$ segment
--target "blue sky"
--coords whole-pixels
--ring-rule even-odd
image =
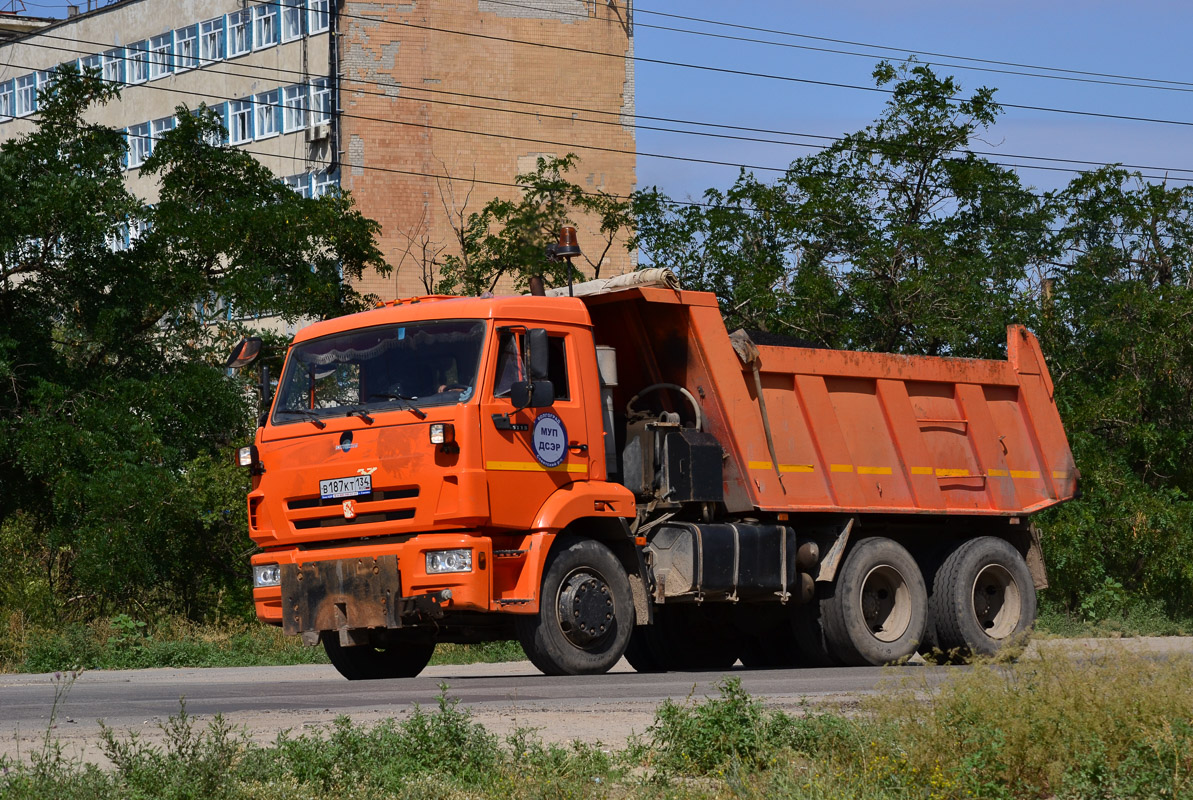
[[[830,0],[816,3],[759,0],[733,3],[702,0],[644,0],[636,5],[635,53],[644,57],[867,86],[875,63],[884,56],[897,60],[921,51],[1191,83],[1178,91],[1084,83],[939,67],[938,72],[955,75],[967,92],[983,85],[998,89],[995,97],[1002,102],[1193,122],[1193,1],[1003,0],[980,2]],[[881,112],[885,96],[870,92],[707,72],[639,62],[636,68],[637,111],[642,114],[832,136],[861,129]],[[1104,119],[1008,108],[976,150],[1193,169],[1193,127]],[[638,152],[675,153],[693,157],[781,167],[810,149],[729,141],[639,130]],[[728,187],[737,175],[736,169],[639,157],[639,186],[657,185],[675,198],[698,197],[706,187]],[[884,51],[711,26],[653,15],[651,10],[898,48]],[[704,30],[789,43],[872,53],[869,58],[713,39],[658,30],[651,25]],[[1067,183],[1072,173],[1021,170],[1024,182],[1041,190]],[[941,57],[920,56],[921,61],[950,61]],[[1171,174],[1193,179],[1193,172]]]

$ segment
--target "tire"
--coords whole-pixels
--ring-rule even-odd
[[[373,644],[344,647],[340,645],[338,632],[325,632],[320,639],[333,666],[348,680],[370,680],[415,677],[424,669],[433,654],[435,641],[421,632],[415,635],[395,631],[386,633],[384,644]]]
[[[600,674],[608,671],[623,656],[635,627],[635,613],[629,581],[623,566],[604,544],[590,539],[563,539],[549,558],[543,579],[539,614],[519,617],[516,621],[517,636],[527,656],[538,669],[548,675]]]
[[[930,617],[938,645],[945,652],[956,650],[963,653],[992,655],[1008,642],[1021,638],[1036,620],[1037,601],[1034,583],[1024,559],[1015,547],[1003,539],[985,536],[962,543],[943,563],[936,574],[930,606]]]
[[[923,640],[928,618],[928,598],[922,575],[916,561],[904,547],[889,538],[871,537],[859,541],[846,557],[834,585],[821,602],[820,607],[825,637],[829,652],[846,666],[881,665],[896,662],[911,656]]]
[[[811,602],[792,607],[790,614],[790,624],[797,650],[798,666],[812,668],[841,666],[841,662],[830,652],[821,619],[821,605],[826,588],[824,584],[817,584],[816,595]]]
[[[654,626],[636,626],[631,636],[624,655],[627,661],[634,670],[639,673],[659,673],[667,671],[667,662],[660,651]]]

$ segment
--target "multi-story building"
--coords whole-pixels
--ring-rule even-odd
[[[248,150],[297,192],[314,196],[333,189],[350,190],[361,212],[381,223],[380,246],[396,272],[387,278],[366,275],[358,288],[388,298],[424,293],[436,258],[452,250],[460,220],[495,196],[516,197],[515,175],[532,170],[538,157],[576,153],[581,161],[572,178],[586,188],[627,196],[635,184],[633,40],[630,0],[419,0],[394,4],[322,0],[120,0],[98,9],[41,25],[0,40],[0,141],[30,130],[37,110],[37,94],[56,65],[67,62],[99,70],[105,79],[122,85],[121,100],[94,110],[93,120],[125,130],[128,142],[127,173],[131,189],[152,203],[157,186],[138,172],[158,137],[172,126],[176,106],[207,104],[222,116],[230,145]],[[600,270],[604,276],[629,268],[631,255],[615,247]],[[582,244],[597,237],[593,221],[578,219]]]

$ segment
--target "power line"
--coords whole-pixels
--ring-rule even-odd
[[[894,91],[876,87],[736,69],[650,58],[622,53],[611,53],[548,43],[523,40],[487,34],[421,25],[416,23],[340,13],[340,17],[347,19],[357,19],[375,24],[397,25],[411,29],[423,30],[575,53],[623,60],[627,58],[638,62],[746,77],[750,77],[834,88],[842,88],[891,95]],[[1116,114],[1041,106],[1000,102],[1000,107],[1107,119],[1193,127],[1193,121]],[[262,4],[282,7],[283,3],[273,0]],[[39,35],[35,31],[25,37]]]
[[[1162,85],[1158,83],[1137,83],[1128,81],[1154,79],[1113,79],[1109,76],[1101,78],[1043,74],[1003,68],[977,66],[944,62],[923,62],[933,66],[982,72],[1105,85],[1183,92],[1193,92],[1193,85]],[[730,41],[873,59],[887,57],[880,54],[861,52],[724,34],[635,21],[634,26],[663,31]],[[951,56],[929,53],[923,51],[816,37],[795,33],[752,28],[731,23],[650,11],[636,8],[635,13],[655,14],[713,25],[763,31],[795,37],[813,39],[875,49],[961,60],[966,60],[965,56]],[[501,0],[487,0],[494,4],[586,19],[590,18],[587,14],[544,8]],[[1026,69],[1052,69],[1022,65]],[[1083,74],[1098,74],[1067,70]],[[1161,83],[1180,83],[1165,81]]]
[[[914,48],[908,48],[871,44],[843,39],[811,35],[782,30],[751,26],[729,22],[655,11],[635,7],[635,13],[679,19],[712,25],[845,45],[865,47],[936,57],[1027,69],[1032,69],[1129,81],[1139,81],[1168,84],[1193,88],[1193,82],[1125,75],[1057,67],[1052,67],[1009,61],[940,53]]]
[[[523,184],[470,177],[464,177],[372,165],[359,165],[352,168],[366,171],[426,178],[430,179],[519,189],[523,190],[527,187]],[[718,204],[676,199],[664,196],[667,205],[710,209],[716,208],[721,209],[728,208],[748,213],[758,213],[759,209],[743,205]],[[292,161],[308,162],[312,160],[306,156],[256,150],[240,145],[229,145],[246,154]],[[633,196],[590,191],[581,189],[581,193],[593,197],[604,197],[625,201],[634,200]],[[163,87],[149,87],[171,93],[197,95],[202,93]],[[1124,232],[1156,237],[1156,232],[1146,229],[1124,229]],[[861,218],[873,223],[888,223],[892,221],[871,216]],[[1042,232],[1061,234],[1066,231],[1043,227]],[[146,137],[153,141],[160,141],[162,137],[153,135],[151,131]],[[1028,195],[1041,199],[1038,195],[1024,191]],[[303,106],[304,112],[311,109],[307,106]],[[31,68],[21,65],[22,70]],[[1161,234],[1158,238],[1164,238],[1166,234]],[[121,85],[130,85],[122,81]]]
[[[750,77],[834,88],[844,88],[882,94],[893,95],[893,90],[867,86],[768,73],[659,59],[621,53],[612,53],[541,42],[536,42],[473,32],[442,28],[401,21],[341,13],[340,17],[462,36],[602,57],[633,60],[638,62],[739,76]],[[1001,107],[1081,116],[1193,127],[1193,121],[1177,120],[1126,115],[1000,102]]]
[[[547,118],[570,122],[625,126],[621,121],[576,119],[556,114],[479,106],[442,100],[396,96],[381,92],[360,91],[362,94],[412,102],[434,103],[504,113]],[[623,149],[583,145],[461,129],[389,119],[383,119],[341,112],[344,117],[402,125],[414,125],[452,132],[506,138],[564,147],[580,147],[607,152],[627,154],[631,152]],[[827,145],[677,129],[635,124],[628,127],[685,135],[791,146],[819,150],[827,149]],[[786,168],[636,151],[636,155],[662,159],[687,161],[715,166],[727,166],[785,173]],[[972,150],[951,150],[957,154],[969,154],[1005,158],[1077,164],[1098,167],[1106,165],[1096,161]],[[845,137],[793,132],[774,131],[683,120],[670,120],[677,123],[762,132],[839,142]],[[1016,169],[1026,169],[1083,174],[1088,170],[1035,164],[1022,164],[1004,161],[990,161],[996,165]],[[25,43],[29,46],[86,56],[102,55],[103,53],[61,46]],[[272,74],[306,76],[301,71],[244,64],[245,68]],[[1130,169],[1193,173],[1193,169],[1129,164],[1119,164]],[[557,108],[550,104],[464,94],[462,96],[499,102],[521,103],[542,107]],[[255,78],[260,76],[204,65],[202,69],[232,77]],[[617,112],[564,106],[563,109],[612,116],[636,116]],[[107,43],[44,35],[48,38],[107,47]],[[413,91],[455,95],[462,94],[418,87],[403,87]],[[1144,175],[1150,180],[1189,180],[1178,176]],[[374,81],[352,81],[366,85],[391,88],[390,84]],[[148,86],[147,82],[124,84],[132,86]],[[125,48],[147,53],[149,49]],[[126,62],[130,58],[125,55],[120,58]],[[238,100],[243,98],[221,98],[227,100]],[[220,64],[232,64],[225,60]]]

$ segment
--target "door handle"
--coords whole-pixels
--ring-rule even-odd
[[[587,452],[588,448],[586,444],[577,443],[573,442],[568,444],[568,450],[573,452],[579,454]]]

